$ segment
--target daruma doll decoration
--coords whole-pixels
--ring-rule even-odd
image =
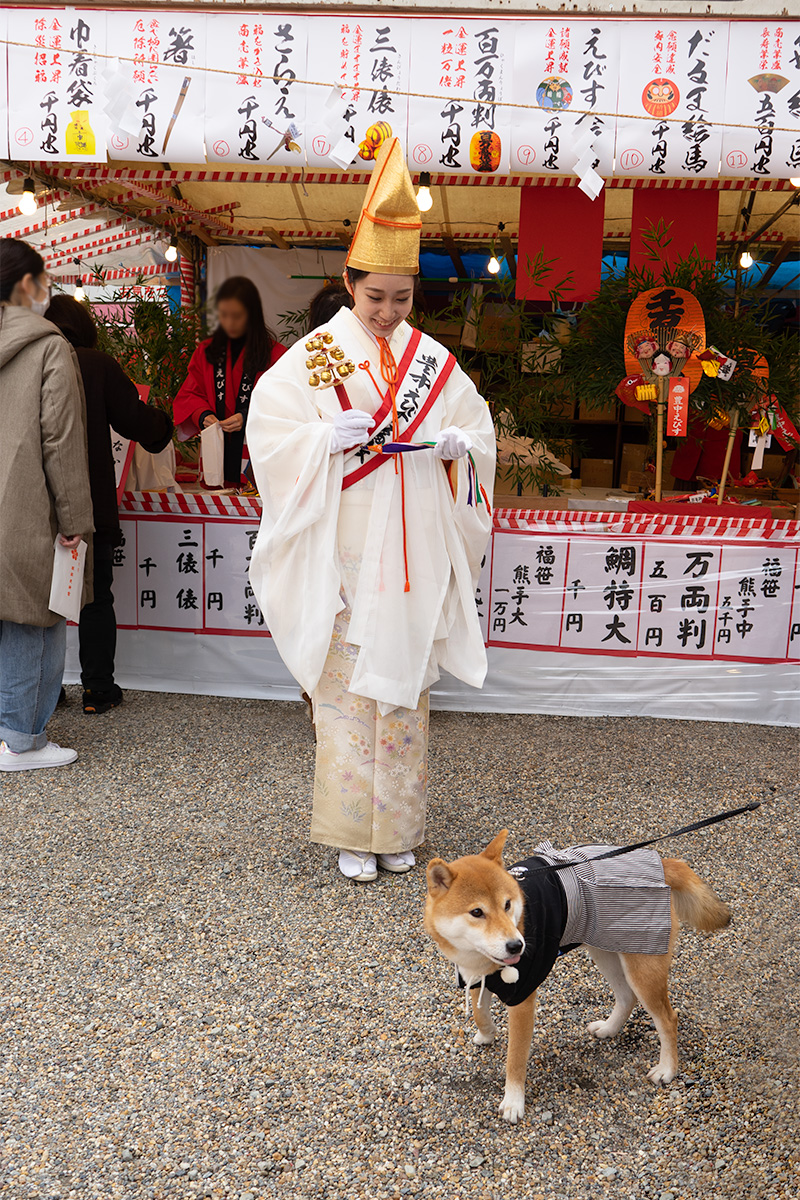
[[[375,123],[368,128],[364,138],[359,147],[359,157],[365,161],[373,160],[383,142],[392,136],[392,129],[388,123],[382,121]]]
[[[502,148],[501,139],[496,132],[488,130],[481,130],[473,135],[470,142],[470,164],[475,171],[483,173],[490,173],[496,171],[500,165]]]

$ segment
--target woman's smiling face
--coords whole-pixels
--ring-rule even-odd
[[[411,276],[370,273],[352,283],[345,272],[345,282],[347,289],[354,298],[354,313],[375,337],[388,339],[399,325],[410,313],[413,303],[415,277]]]

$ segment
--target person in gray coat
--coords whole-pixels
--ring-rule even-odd
[[[59,331],[41,315],[49,307],[49,282],[41,256],[24,242],[8,238],[0,240],[0,770],[13,771],[64,765],[75,760],[77,752],[49,742],[44,730],[58,702],[65,660],[66,620],[48,609],[56,536],[66,548],[76,548],[82,539],[89,541],[93,528],[83,404],[71,347]]]

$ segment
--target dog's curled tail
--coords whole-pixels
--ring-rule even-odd
[[[684,861],[676,859],[663,859],[665,880],[672,890],[672,897],[676,913],[681,922],[698,931],[710,931],[726,927],[732,919],[731,911]]]

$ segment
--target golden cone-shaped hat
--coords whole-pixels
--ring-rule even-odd
[[[400,141],[396,136],[384,142],[378,152],[359,221],[347,258],[347,266],[368,272],[381,274],[414,275],[418,274],[421,221],[419,209]]]

